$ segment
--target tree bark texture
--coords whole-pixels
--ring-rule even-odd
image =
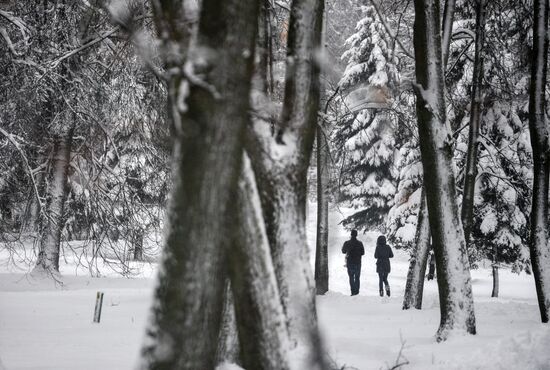
[[[133,230],[132,234],[133,240],[133,260],[136,261],[143,261],[143,249],[144,231],[140,229],[135,229],[137,230]]]
[[[409,266],[403,304],[403,309],[409,309],[411,306],[421,310],[422,302],[425,270],[430,246],[430,242],[431,236],[429,228],[429,221],[427,212],[427,204],[425,198],[425,189],[423,186],[421,199],[422,199],[418,218],[422,214],[423,220],[417,220],[415,241],[416,243]],[[443,53],[442,58],[444,72],[447,65],[452,33],[452,29],[454,17],[455,0],[446,0],[444,5],[442,29],[442,47]]]
[[[417,94],[417,112],[421,152],[424,174],[424,183],[436,263],[440,302],[441,322],[436,335],[437,341],[446,340],[451,331],[461,330],[475,335],[475,319],[471,283],[465,239],[457,205],[454,174],[452,168],[451,133],[447,126],[445,107],[439,15],[439,0],[415,0],[414,40],[417,82],[414,86]]]
[[[470,107],[469,132],[469,138],[467,152],[467,157],[464,180],[464,189],[462,201],[461,217],[463,225],[466,244],[469,245],[471,230],[473,222],[474,196],[477,173],[477,163],[479,131],[481,123],[482,95],[483,73],[484,63],[483,50],[485,31],[486,0],[477,0],[476,9],[476,33],[473,77]]]
[[[549,0],[534,0],[533,46],[529,108],[529,124],[534,164],[533,193],[529,244],[532,268],[534,277],[542,323],[549,323],[550,311],[550,247],[548,243],[548,198],[550,169],[549,146],[549,132],[546,120],[546,108],[545,91],[547,79],[548,47],[548,30]]]
[[[329,229],[328,218],[329,198],[328,189],[330,177],[329,168],[329,152],[328,143],[323,130],[320,126],[316,128],[317,157],[317,226],[315,258],[315,275],[316,294],[323,295],[329,290],[328,248],[328,241]]]
[[[263,218],[260,200],[249,158],[245,153],[243,163],[243,169],[239,184],[239,190],[237,198],[237,213],[238,225],[233,246],[230,253],[230,266],[231,286],[233,291],[236,318],[240,347],[240,357],[242,361],[242,366],[247,369],[289,369],[288,353],[289,349],[288,333],[283,309],[279,296],[279,292]]]
[[[320,92],[319,68],[315,55],[320,46],[323,10],[324,4],[322,0],[296,0],[292,2],[288,38],[286,80],[282,116],[274,137],[269,122],[255,121],[250,132],[248,147],[260,193],[263,212],[281,298],[287,319],[292,342],[298,345],[299,349],[292,352],[300,356],[294,368],[327,369],[317,324],[313,275],[309,262],[309,252],[306,237],[305,223],[307,194],[307,171],[314,141]]]
[[[442,33],[442,60],[444,69],[445,71],[448,61],[449,53],[452,36],[452,29],[454,21],[455,4],[456,0],[445,0],[443,12]]]
[[[46,197],[46,218],[43,222],[38,258],[34,271],[38,272],[59,273],[59,264],[61,237],[65,221],[64,215],[65,201],[67,197],[68,189],[67,183],[73,134],[75,126],[73,122],[68,124],[68,128],[64,132],[60,132],[53,140],[53,153],[51,170],[47,184]]]
[[[174,132],[181,129],[182,123],[181,111],[178,107],[180,88],[182,86],[182,71],[186,61],[193,29],[191,18],[189,11],[186,6],[187,1],[165,0],[149,0],[154,14],[154,21],[160,42],[159,53],[166,71],[167,77],[167,116]]]
[[[238,338],[235,314],[235,310],[232,290],[230,284],[229,279],[227,279],[226,285],[224,291],[224,302],[222,312],[222,320],[218,337],[216,356],[216,363],[226,362],[231,363],[240,364],[240,356],[239,358],[240,348]]]
[[[498,298],[499,294],[499,271],[498,264],[496,261],[496,257],[492,265],[492,272],[493,284],[491,297]]]
[[[232,0],[223,2],[204,0],[202,6],[196,40],[189,52],[185,70],[190,81],[182,80],[180,76],[172,76],[179,84],[169,83],[169,87],[178,89],[170,92],[172,109],[181,118],[181,122],[174,121],[176,134],[172,193],[168,210],[163,253],[151,315],[146,332],[146,340],[142,350],[140,367],[144,369],[213,369],[216,365],[216,350],[220,324],[230,235],[236,223],[231,202],[237,196],[237,182],[239,178],[245,125],[248,121],[250,88],[258,14],[258,2],[251,0]],[[166,24],[175,33],[161,32],[161,37],[176,38],[177,26],[181,20],[170,20],[174,14],[169,12],[155,12],[158,24]],[[184,66],[179,64],[180,72]]]
[[[41,201],[37,196],[37,192],[41,199],[44,194],[44,190],[46,169],[40,169],[34,176],[34,181],[36,185],[36,191],[32,188],[28,206],[28,216],[26,220],[24,220],[22,227],[24,232],[29,233],[38,232],[40,229]],[[43,153],[38,154],[38,159],[35,163],[41,167],[48,159]]]
[[[411,256],[405,290],[403,305],[403,309],[408,309],[412,307],[418,309],[422,308],[423,289],[426,269],[430,246],[430,229],[428,211],[424,186],[421,195],[421,204],[417,221],[415,240],[415,249]]]

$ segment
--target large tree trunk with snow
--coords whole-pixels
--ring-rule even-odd
[[[329,196],[328,192],[329,180],[329,154],[328,143],[322,127],[317,127],[317,133],[316,138],[317,148],[317,227],[315,257],[315,275],[316,294],[323,295],[328,291],[329,287],[328,252],[328,236],[329,232],[328,217]]]
[[[421,310],[424,284],[424,276],[429,252],[431,236],[429,226],[428,210],[425,195],[425,187],[422,188],[421,203],[416,227],[415,244],[415,249],[412,254],[409,266],[403,304],[403,309],[409,309],[411,306]],[[446,70],[451,42],[455,8],[455,0],[446,0],[443,11],[442,34],[442,61],[444,70]]]
[[[314,141],[320,92],[319,69],[315,55],[320,45],[323,8],[323,0],[296,0],[292,2],[288,39],[286,81],[282,117],[274,136],[269,122],[255,121],[250,133],[249,150],[260,193],[263,212],[281,298],[290,329],[291,339],[299,348],[294,353],[300,356],[298,368],[327,369],[317,324],[313,276],[309,263],[309,253],[306,236],[305,224],[307,193],[307,171]]]
[[[464,180],[464,188],[462,202],[461,216],[467,245],[469,245],[471,230],[473,222],[474,197],[475,185],[477,174],[477,162],[479,130],[481,123],[482,93],[483,73],[484,61],[482,48],[484,43],[485,31],[486,0],[478,0],[476,7],[476,32],[474,64],[470,107],[469,132],[469,138],[467,152],[467,157]]]
[[[289,369],[288,353],[289,349],[288,334],[284,313],[279,296],[279,292],[263,218],[260,200],[254,177],[248,156],[244,155],[243,170],[239,184],[239,192],[237,198],[237,207],[236,211],[238,222],[235,238],[230,253],[230,267],[231,285],[234,296],[234,302],[240,349],[240,356],[244,369]]]
[[[550,165],[549,131],[546,120],[546,106],[545,93],[547,78],[548,46],[548,30],[549,0],[534,0],[533,48],[529,108],[529,125],[533,156],[533,168],[534,174],[529,247],[539,306],[542,322],[548,323],[550,315],[550,247],[548,243],[548,200]]]
[[[75,123],[69,123],[67,128],[54,138],[53,143],[53,152],[51,168],[46,194],[46,218],[43,222],[38,257],[34,272],[59,273],[59,264],[61,237],[65,221],[64,216],[64,211],[68,190],[67,182],[69,169],[71,148]]]
[[[415,0],[414,45],[415,49],[416,75],[417,111],[421,153],[424,172],[424,180],[431,231],[435,254],[440,301],[441,321],[436,337],[438,341],[445,340],[452,330],[461,330],[475,334],[475,321],[471,283],[465,240],[456,199],[455,179],[452,167],[451,133],[447,126],[444,97],[444,90],[439,14],[439,0]]]
[[[231,205],[237,194],[237,183],[240,173],[244,128],[248,121],[250,85],[257,28],[258,2],[251,0],[231,0],[223,2],[204,0],[202,4],[197,36],[189,55],[185,72],[191,81],[183,81],[181,75],[174,74],[169,87],[178,89],[170,92],[171,102],[176,135],[172,192],[168,211],[163,253],[151,315],[146,331],[146,340],[141,354],[140,369],[213,369],[216,364],[216,350],[220,324],[227,262],[227,251],[236,222]],[[178,28],[186,20],[173,17],[184,14],[169,7],[155,9],[156,23],[168,27],[171,32],[160,32],[161,37],[172,38],[163,44],[173,46],[172,52],[178,54],[187,46],[185,37],[181,39],[182,44],[173,41],[179,37]],[[178,69],[170,72],[184,71],[182,63]],[[177,56],[170,63],[178,64]],[[162,4],[181,4],[175,1]]]
[[[430,229],[428,212],[424,186],[421,195],[421,202],[416,227],[415,244],[415,248],[411,256],[407,278],[403,304],[403,309],[408,309],[412,307],[418,309],[422,309],[422,304],[424,281],[425,274],[430,246]]]

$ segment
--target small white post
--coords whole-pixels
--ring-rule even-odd
[[[104,293],[98,291],[96,295],[96,300],[94,314],[93,322],[95,323],[99,323],[100,322],[102,306]]]

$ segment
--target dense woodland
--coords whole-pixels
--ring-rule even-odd
[[[59,261],[70,247],[95,277],[97,260],[106,262],[122,275],[132,276],[131,260],[159,263],[158,281],[139,366],[144,369],[211,369],[227,358],[249,369],[328,369],[336,367],[325,354],[316,319],[315,295],[328,292],[328,212],[340,204],[354,207],[356,212],[342,221],[344,228],[385,233],[393,246],[409,251],[411,258],[403,309],[421,309],[425,270],[430,249],[435,253],[441,317],[436,339],[444,342],[454,331],[477,332],[469,271],[488,259],[493,264],[493,297],[499,296],[499,268],[533,275],[543,324],[550,316],[550,258],[548,207],[550,164],[548,88],[547,84],[549,0],[290,0],[173,0],[59,0],[9,1],[0,2],[0,246],[37,274],[59,279]],[[317,202],[317,240],[313,270],[305,234],[307,201]]]

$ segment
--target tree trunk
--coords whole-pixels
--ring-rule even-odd
[[[477,174],[477,160],[479,129],[481,124],[480,120],[482,104],[482,91],[484,60],[483,52],[486,6],[486,0],[477,0],[476,11],[476,34],[474,64],[470,109],[469,132],[469,137],[467,153],[467,159],[465,171],[464,188],[462,203],[461,215],[466,243],[468,247],[473,221],[474,197],[475,185]]]
[[[425,195],[425,187],[422,188],[421,203],[417,224],[415,240],[416,245],[411,258],[408,272],[403,305],[403,309],[408,309],[412,306],[421,310],[423,293],[424,279],[431,237],[429,226],[428,210]],[[451,40],[455,6],[455,0],[446,0],[444,5],[442,29],[442,48],[443,52],[442,59],[444,72],[446,69]],[[421,221],[420,217],[424,218]]]
[[[408,309],[411,307],[418,309],[422,308],[423,289],[425,274],[430,246],[430,229],[426,199],[424,187],[423,186],[421,196],[421,203],[417,221],[415,241],[415,248],[411,256],[407,278],[403,304],[403,309]]]
[[[320,92],[319,69],[315,55],[320,46],[323,8],[323,0],[295,0],[292,4],[289,27],[285,94],[281,122],[273,138],[269,122],[255,121],[251,131],[248,147],[259,188],[266,229],[282,301],[290,330],[291,340],[300,347],[295,353],[298,368],[317,369],[327,369],[317,324],[313,276],[309,263],[309,251],[307,243],[305,225],[307,190],[307,171],[314,141]]]
[[[442,61],[445,70],[447,65],[448,61],[450,46],[452,35],[452,29],[454,20],[455,4],[455,0],[445,0],[443,13],[442,34]]]
[[[326,131],[328,124],[324,118],[319,117],[316,132],[316,145],[317,183],[317,225],[315,257],[315,268],[314,275],[317,295],[324,295],[329,289],[328,249],[328,245],[329,225],[328,220],[330,167],[329,162],[330,151]],[[322,41],[322,46],[325,53],[326,51],[326,36],[327,14],[325,9],[323,16]],[[322,85],[320,87],[322,97],[321,102],[326,101],[326,86]],[[326,103],[324,113],[327,114],[328,105]]]
[[[239,356],[240,350],[237,331],[233,293],[228,279],[224,291],[224,302],[222,312],[222,320],[218,338],[216,354],[216,363],[226,362],[239,364],[240,360]]]
[[[549,146],[549,132],[546,120],[546,106],[545,93],[547,74],[548,50],[548,32],[549,0],[534,0],[533,48],[529,108],[529,125],[533,156],[533,167],[534,175],[529,247],[539,306],[542,323],[548,323],[550,315],[550,247],[548,243],[548,198],[550,169]]]
[[[444,97],[444,88],[439,17],[439,0],[415,0],[414,40],[417,82],[414,86],[417,94],[417,112],[420,142],[429,219],[435,254],[440,301],[441,319],[436,337],[438,341],[445,340],[452,330],[462,330],[475,335],[475,320],[470,276],[464,234],[456,201],[455,179],[452,168],[451,133],[447,127]]]
[[[248,156],[244,154],[243,170],[239,184],[239,192],[237,198],[237,212],[238,226],[233,247],[230,253],[230,267],[231,285],[233,292],[236,318],[240,347],[240,356],[244,369],[289,369],[288,355],[289,345],[285,317],[279,296],[279,292],[263,219],[261,205],[258,192]]]
[[[185,71],[191,81],[184,81],[180,75],[173,75],[168,87],[178,89],[170,92],[172,112],[176,133],[173,181],[170,204],[167,213],[167,226],[163,252],[150,320],[146,330],[146,341],[142,349],[140,369],[213,369],[216,364],[216,349],[220,326],[227,261],[228,239],[236,225],[231,204],[237,194],[237,183],[240,173],[244,129],[248,121],[250,88],[258,14],[258,2],[251,0],[231,0],[223,2],[204,0],[202,4],[197,36],[185,67],[182,60],[177,71]],[[183,13],[173,10],[174,6],[183,2],[164,2],[155,6],[156,23],[169,28],[171,32],[161,32],[165,45],[178,39]],[[174,54],[182,53],[187,46],[187,38],[182,38],[180,43],[172,43]],[[171,63],[179,63],[177,55]]]
[[[34,271],[38,272],[59,273],[59,263],[61,236],[65,221],[64,216],[64,209],[68,191],[67,183],[71,149],[75,122],[72,122],[66,131],[60,134],[54,138],[52,162],[51,171],[46,192],[46,217],[41,233],[41,237],[37,262]]]
[[[22,224],[23,231],[27,233],[32,233],[36,232],[40,230],[40,222],[41,204],[37,196],[36,191],[37,190],[40,197],[43,197],[45,178],[45,173],[46,169],[40,169],[36,175],[34,175],[34,180],[36,184],[36,190],[31,185],[31,193],[28,208],[28,217]],[[38,159],[37,163],[39,167],[42,167],[44,163],[47,159],[43,153],[38,154]]]
[[[143,230],[139,229],[135,230],[134,229],[133,236],[133,260],[136,261],[143,261],[143,244],[144,234]]]
[[[316,139],[317,145],[317,232],[316,243],[315,266],[315,274],[316,294],[323,295],[329,290],[328,250],[328,236],[329,232],[328,217],[328,211],[329,201],[328,197],[329,175],[329,159],[328,144],[324,133],[322,127],[316,127],[317,135]]]
[[[494,249],[493,258],[492,268],[493,286],[491,297],[498,297],[499,293],[499,281],[498,260],[498,249],[495,245]]]

